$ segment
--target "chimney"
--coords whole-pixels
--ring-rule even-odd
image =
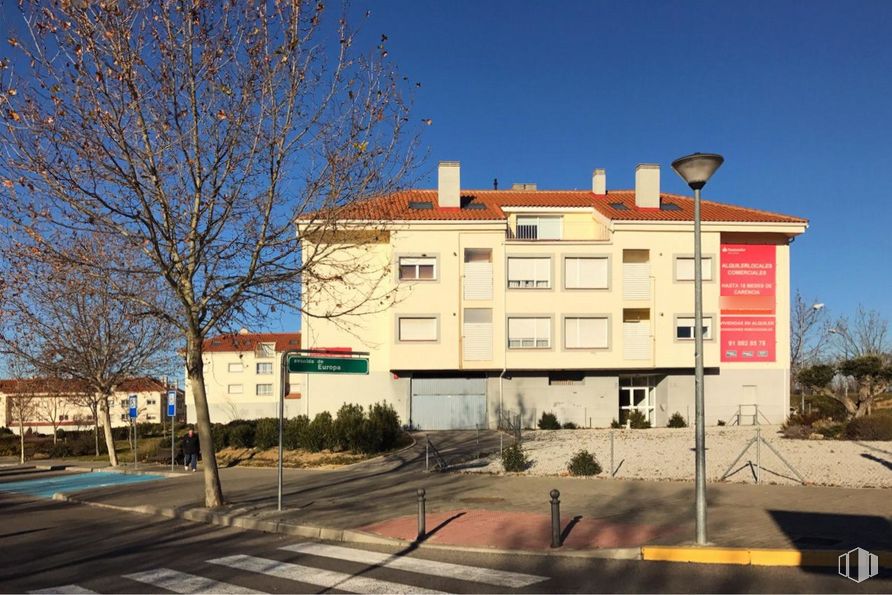
[[[461,204],[460,193],[460,163],[457,161],[440,161],[438,168],[438,185],[437,202],[439,207],[454,208],[460,208]]]
[[[658,164],[640,164],[636,167],[635,178],[635,201],[636,207],[641,208],[660,209],[660,170]]]
[[[592,182],[592,192],[597,195],[602,195],[606,194],[606,169],[595,169],[593,173]]]

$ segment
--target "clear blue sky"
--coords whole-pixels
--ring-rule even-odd
[[[363,28],[369,37],[387,33],[390,56],[409,77],[422,83],[415,96],[416,118],[432,118],[421,138],[428,151],[420,186],[434,187],[436,160],[461,160],[463,187],[488,188],[496,176],[502,186],[521,181],[536,182],[540,188],[589,188],[592,168],[606,167],[608,188],[632,188],[634,167],[639,162],[660,162],[665,191],[691,193],[668,166],[674,158],[697,150],[723,153],[727,162],[704,190],[704,197],[807,217],[811,228],[792,245],[792,287],[826,304],[834,315],[850,313],[860,302],[892,319],[892,78],[892,3],[887,1],[734,3],[697,1],[647,2],[438,2],[411,0],[368,3],[373,13]]]

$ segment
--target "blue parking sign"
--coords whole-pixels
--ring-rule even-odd
[[[137,399],[137,395],[129,395],[129,417],[134,420],[137,416],[137,405],[138,407]]]
[[[172,390],[167,392],[167,417],[174,417],[176,413],[176,391]]]

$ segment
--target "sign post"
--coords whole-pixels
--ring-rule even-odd
[[[138,399],[137,395],[129,395],[129,416],[131,420],[133,432],[134,458],[134,466],[138,468],[138,456],[137,427],[136,421],[138,413]]]
[[[284,405],[287,382],[289,372],[310,374],[314,373],[331,374],[368,374],[369,370],[368,352],[360,352],[344,351],[342,357],[331,357],[333,351],[327,350],[286,350],[282,355],[279,404],[278,412],[279,432],[278,458],[277,469],[277,511],[282,512],[283,482],[283,449],[284,427]]]
[[[176,404],[177,390],[167,390],[167,414],[170,418],[171,428],[171,472],[174,472],[175,444],[175,433],[176,411]]]

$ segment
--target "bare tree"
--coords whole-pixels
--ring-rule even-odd
[[[888,321],[876,310],[868,309],[860,305],[852,318],[840,317],[828,331],[833,337],[833,344],[839,357],[850,359],[869,356],[889,357],[890,347],[888,332]]]
[[[2,285],[4,309],[0,329],[0,348],[42,376],[59,381],[68,381],[95,395],[111,465],[118,465],[111,426],[109,400],[118,385],[129,378],[157,371],[171,365],[173,329],[137,309],[129,296],[144,293],[155,294],[152,287],[144,286],[135,279],[112,275],[95,276],[91,270],[72,269],[69,263],[58,262],[53,252],[35,255],[28,247],[14,243],[5,246],[4,255],[7,273]],[[125,267],[127,260],[126,252],[101,241],[80,240],[65,248],[72,255],[90,255]]]
[[[877,397],[892,388],[892,366],[879,355],[864,355],[840,361],[838,365],[819,364],[800,370],[799,380],[806,388],[816,393],[836,399],[844,406],[850,418],[855,418],[870,414],[873,403]],[[852,379],[857,390],[841,392],[835,389],[833,382],[838,375]]]
[[[58,429],[63,419],[68,416],[72,404],[67,395],[50,389],[37,400],[35,408],[35,414],[38,420],[51,424],[53,435],[53,443],[56,444],[58,437]]]
[[[20,447],[20,463],[25,464],[25,423],[33,418],[38,397],[38,391],[34,390],[35,380],[26,379],[27,371],[27,366],[20,361],[13,359],[8,362],[13,381],[9,384],[6,395],[7,405],[7,419],[16,423],[19,431]]]
[[[215,459],[203,372],[203,339],[275,307],[302,308],[299,280],[342,279],[352,271],[386,280],[388,265],[372,259],[336,258],[337,253],[375,239],[337,236],[337,213],[342,206],[395,189],[411,167],[414,142],[404,132],[409,121],[402,80],[388,63],[384,34],[375,50],[359,52],[344,10],[328,19],[324,3],[297,0],[217,3],[194,0],[136,0],[128,2],[25,4],[23,12],[28,38],[9,41],[23,55],[24,76],[10,69],[0,93],[0,144],[7,153],[0,161],[0,194],[17,235],[25,234],[39,251],[60,252],[47,238],[55,228],[116,238],[141,251],[140,261],[124,271],[131,276],[163,280],[170,299],[164,309],[143,300],[144,308],[181,329],[205,465],[205,502],[210,508],[224,502]],[[373,282],[367,291],[339,301],[324,317],[384,308],[392,289]],[[333,239],[302,252],[293,225],[301,217],[314,237]],[[105,271],[109,265],[85,254],[78,264]]]
[[[817,363],[821,358],[827,346],[830,327],[828,321],[828,315],[823,303],[804,299],[798,290],[792,303],[790,323],[791,329],[790,335],[791,339],[790,363],[791,377],[795,385],[800,370],[805,366]]]

